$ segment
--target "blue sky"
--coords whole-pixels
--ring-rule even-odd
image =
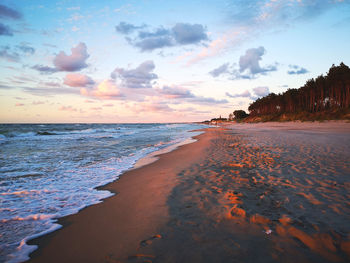
[[[302,0],[170,1],[32,1],[28,0],[8,1],[0,2],[0,122],[154,122],[199,121],[221,115],[225,116],[237,109],[246,109],[253,100],[272,92],[279,93],[291,88],[299,88],[308,79],[326,73],[331,65],[341,63],[350,64],[350,0]]]

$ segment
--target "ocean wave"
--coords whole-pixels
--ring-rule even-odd
[[[44,220],[53,218],[57,216],[56,214],[34,214],[23,217],[17,216],[16,216],[12,218],[6,219],[1,219],[0,221],[1,223],[5,223],[11,221],[31,221]]]
[[[17,247],[15,252],[11,254],[9,254],[7,258],[6,263],[18,263],[26,261],[30,259],[29,257],[30,253],[31,253],[39,247],[35,245],[28,245],[27,242],[35,238],[39,237],[43,235],[48,234],[61,228],[62,226],[53,222],[56,222],[51,220],[50,218],[48,222],[51,222],[51,226],[47,229],[36,234],[28,236],[21,240],[21,241]]]
[[[7,138],[5,135],[1,134],[0,135],[0,144],[2,144],[6,142]]]
[[[2,170],[4,176],[0,185],[0,208],[1,214],[0,218],[9,231],[3,233],[3,244],[10,244],[6,241],[11,241],[11,247],[5,249],[9,262],[19,262],[28,258],[28,254],[36,248],[32,246],[28,246],[26,242],[34,237],[56,228],[55,218],[61,217],[76,213],[84,207],[98,203],[105,198],[112,196],[112,193],[104,190],[99,190],[95,188],[116,180],[125,171],[132,168],[138,160],[155,151],[185,140],[193,136],[187,132],[200,126],[171,124],[164,128],[164,124],[120,124],[116,125],[68,125],[20,126],[10,132],[15,136],[22,136],[26,140],[9,140],[7,146],[8,152],[4,152],[6,159],[6,168]],[[16,236],[12,233],[13,226],[16,226]],[[55,136],[40,136],[42,135],[57,135]]]
[[[38,131],[37,134],[38,135],[46,135],[44,136],[49,135],[59,135],[56,133],[44,131],[40,132],[42,131]]]
[[[9,132],[5,134],[2,135],[4,135],[8,138],[19,137],[31,137],[36,135],[36,132]]]
[[[18,195],[16,196],[27,195],[37,194],[46,193],[52,192],[54,191],[50,191],[45,189],[43,190],[26,190],[10,192],[4,192],[0,193],[0,195],[4,196],[9,195]]]

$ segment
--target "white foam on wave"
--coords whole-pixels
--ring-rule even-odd
[[[28,221],[32,220],[34,221],[39,220],[43,220],[50,219],[56,217],[56,214],[33,214],[24,217],[16,216],[12,218],[6,219],[4,219],[0,220],[0,222],[5,223],[9,221]]]
[[[45,190],[26,190],[10,192],[6,192],[0,193],[0,195],[16,195],[20,196],[34,194],[39,194],[43,192],[48,192],[50,191],[43,189]]]
[[[15,253],[8,255],[8,260],[7,258],[6,263],[18,263],[26,261],[30,259],[29,255],[39,247],[36,245],[28,245],[27,242],[33,239],[43,235],[48,234],[61,228],[62,226],[52,222],[51,227],[46,230],[36,234],[27,237],[21,240],[20,244],[19,245],[16,249]]]
[[[60,209],[54,214],[30,214],[26,216],[18,216],[0,219],[0,223],[8,223],[11,221],[38,221],[40,227],[46,225],[48,229],[29,236],[22,239],[14,252],[7,256],[6,262],[21,262],[29,259],[29,254],[38,248],[35,246],[27,245],[27,241],[32,239],[59,229],[61,226],[57,224],[55,218],[61,217],[77,213],[85,207],[99,203],[104,199],[114,195],[113,193],[102,189],[98,191],[94,188],[105,185],[117,179],[125,171],[133,167],[137,160],[143,157],[157,148],[145,148],[140,151],[133,154],[133,155],[121,158],[113,158],[101,163],[88,166],[78,171],[68,171],[66,175],[71,184],[66,183],[64,188],[69,188],[64,195],[65,205],[60,205]],[[60,199],[62,195],[62,191],[50,191],[46,190],[25,190],[1,193],[2,196],[7,196],[11,198],[24,197],[30,198],[31,195],[41,195],[44,199],[45,194],[56,195],[55,200]],[[85,174],[91,178],[95,177],[95,181],[86,180],[91,184],[84,189],[72,181],[68,174]],[[37,203],[33,201],[33,210],[36,210]],[[31,204],[26,203],[26,207],[29,208]],[[51,204],[57,208],[59,204]],[[71,191],[75,188],[77,191]],[[5,209],[11,212],[11,209]]]
[[[0,208],[3,212],[0,216],[0,222],[17,225],[24,223],[34,228],[30,235],[23,236],[14,243],[9,244],[17,246],[6,259],[9,262],[20,262],[29,259],[29,254],[36,249],[36,246],[31,246],[27,245],[27,241],[55,230],[62,227],[56,223],[56,218],[65,216],[76,213],[87,206],[99,203],[104,199],[114,194],[105,190],[96,190],[96,187],[102,186],[116,180],[124,172],[134,167],[137,161],[154,152],[170,145],[174,145],[188,139],[197,134],[189,133],[180,125],[171,128],[179,128],[179,132],[174,132],[170,135],[171,140],[163,141],[148,145],[143,148],[136,151],[130,152],[120,158],[112,157],[102,161],[97,162],[93,162],[89,165],[77,167],[72,166],[75,163],[65,163],[59,160],[66,169],[57,174],[52,178],[43,176],[34,178],[22,178],[18,182],[18,188],[12,188],[7,191],[0,194],[0,198],[5,200],[7,204],[17,204],[16,209],[12,209],[13,207]],[[105,134],[97,133],[92,129],[86,129],[83,131],[85,138],[96,138],[98,141],[100,137],[113,136],[120,137],[115,133],[109,133]],[[130,131],[126,128],[121,135],[130,136]],[[83,136],[78,133],[72,137]],[[136,131],[142,134],[136,136],[144,136],[141,131]],[[42,190],[37,190],[38,184]],[[37,136],[40,137],[53,137],[51,136]],[[166,133],[166,128],[162,133]]]

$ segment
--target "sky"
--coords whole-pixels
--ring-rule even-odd
[[[309,79],[327,73],[332,64],[344,63],[350,66],[350,0],[214,0],[198,1],[140,0],[130,1],[82,0],[78,1],[0,0],[0,123],[115,123],[182,122],[201,121],[221,116],[226,117],[235,110],[246,110],[253,101],[272,92],[280,93],[292,88],[299,88]]]

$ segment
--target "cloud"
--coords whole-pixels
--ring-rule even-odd
[[[154,37],[169,36],[171,33],[172,32],[168,29],[163,28],[165,27],[160,27],[152,31],[140,31],[138,32],[138,36],[140,39],[144,39]]]
[[[67,88],[58,86],[56,87],[45,84],[46,83],[40,84],[39,82],[38,87],[23,87],[23,91],[31,94],[37,96],[42,96],[46,97],[49,96],[53,96],[61,94],[79,94],[79,90],[78,90],[75,88]]]
[[[141,29],[145,27],[145,25],[141,26],[136,26],[132,24],[124,22],[120,22],[115,28],[117,32],[121,33],[122,34],[129,34],[135,31],[136,30]]]
[[[57,70],[62,71],[66,71],[71,72],[78,71],[82,69],[87,67],[86,61],[89,57],[89,55],[87,52],[87,48],[85,44],[85,43],[80,42],[76,47],[71,48],[71,55],[65,55],[67,54],[63,51],[62,51],[54,58],[53,62]]]
[[[1,23],[0,24],[0,35],[7,36],[13,36],[13,33],[11,29],[7,26]]]
[[[223,35],[223,36],[216,39],[212,41],[198,53],[197,54],[189,53],[186,57],[194,56],[186,62],[187,65],[191,65],[208,58],[211,57],[218,55],[218,54],[223,52],[227,46],[229,42],[228,39],[230,38],[226,35]]]
[[[296,65],[289,65],[290,70],[289,70],[286,72],[290,75],[299,75],[308,73],[310,72],[306,69],[302,67],[300,67]]]
[[[64,84],[69,86],[72,87],[85,87],[91,85],[93,85],[95,82],[89,77],[85,75],[77,73],[70,73],[68,74],[67,74],[64,80]]]
[[[248,98],[252,100],[256,100],[258,97],[262,97],[268,95],[270,92],[268,87],[255,87],[257,88],[253,88],[253,95],[249,90],[245,90],[244,92],[237,94],[231,94],[228,92],[226,92],[226,96],[230,97],[231,98]]]
[[[15,87],[3,84],[0,83],[0,89],[11,89],[15,88]]]
[[[159,92],[166,98],[170,99],[187,98],[191,98],[195,97],[194,94],[191,93],[190,90],[180,87],[174,87],[164,86]]]
[[[171,108],[164,102],[154,101],[146,101],[148,102],[143,102],[139,103],[132,108],[132,110],[138,113],[143,112],[151,112],[158,113],[171,112],[175,110]]]
[[[189,100],[189,102],[190,102],[203,105],[214,104],[214,105],[219,104],[224,104],[228,103],[228,100],[224,99],[219,100],[214,98],[208,97],[197,96]]]
[[[20,60],[20,55],[16,52],[12,52],[9,47],[2,47],[2,49],[0,51],[0,59],[3,59],[9,62],[19,62]]]
[[[24,106],[26,104],[20,103],[16,103],[15,106],[18,107]]]
[[[176,86],[168,87],[170,86],[164,86],[163,88],[158,90],[159,94],[165,98],[173,101],[186,102],[197,104],[223,104],[228,103],[228,101],[224,99],[222,100],[218,100],[213,98],[207,97],[197,96],[194,94],[189,90],[185,88]]]
[[[79,71],[87,67],[86,61],[89,57],[89,54],[87,52],[87,48],[85,44],[81,42],[75,47],[71,48],[71,53],[72,54],[68,55],[63,51],[56,55],[53,61],[54,67],[47,66],[39,64],[30,67],[38,71],[42,74],[50,74],[61,71],[72,72]],[[28,47],[24,47],[25,50],[29,51]]]
[[[24,53],[27,54],[33,55],[35,53],[35,49],[27,44],[28,43],[20,43],[22,44],[15,46]]]
[[[350,4],[348,1],[325,1],[303,0],[286,0],[282,1],[268,0],[259,1],[255,0],[238,0],[234,1],[231,1],[229,5],[225,7],[229,16],[229,20],[237,26],[241,25],[246,26],[259,28],[260,30],[265,28],[287,26],[293,23],[295,23],[301,20],[311,19],[337,6]]]
[[[121,82],[121,86],[125,88],[151,88],[152,86],[151,81],[157,79],[158,77],[153,71],[155,67],[154,62],[150,60],[142,63],[136,68],[134,69],[130,69],[116,68],[111,74],[111,78],[115,80],[119,80]]]
[[[46,66],[39,64],[35,65],[30,67],[35,70],[36,70],[42,74],[50,74],[54,73],[58,71],[57,69],[52,67]]]
[[[152,51],[156,49],[173,46],[172,39],[168,36],[162,36],[158,37],[149,37],[136,42],[133,45],[136,47],[140,48],[141,51]]]
[[[0,5],[0,18],[8,18],[12,19],[17,20],[22,18],[22,14],[16,10],[6,6],[2,5]]]
[[[16,10],[6,6],[0,4],[0,19],[5,19],[18,20],[22,18],[22,14]],[[13,36],[13,30],[8,26],[2,23],[0,23],[0,36]]]
[[[200,114],[207,114],[212,112],[210,111],[206,111],[196,109],[198,108],[192,107],[185,107],[187,108],[179,109],[175,110],[180,113],[185,113],[184,117],[185,116],[187,115]]]
[[[231,98],[236,98],[245,97],[250,98],[252,97],[250,92],[247,90],[239,94],[235,94],[233,95],[228,92],[226,92],[226,96],[227,96]]]
[[[233,63],[230,67],[230,63],[226,63],[208,73],[214,77],[217,77],[224,74],[229,76],[233,79],[252,79],[256,78],[260,75],[265,75],[270,72],[277,71],[277,62],[273,65],[267,65],[263,67],[259,64],[262,58],[266,51],[265,48],[261,46],[262,47],[247,49],[244,55],[240,56],[238,67]]]
[[[96,86],[92,88],[82,88],[80,89],[80,93],[85,96],[89,96],[94,97],[101,99],[118,99],[122,97],[121,91],[120,90],[114,82],[113,80],[109,79],[103,81]]]
[[[24,43],[20,43],[22,44],[15,46],[15,48],[11,48],[10,46],[4,46],[0,47],[0,59],[3,59],[9,62],[18,62],[21,60],[21,56],[24,54],[33,54],[35,51],[35,49],[31,47]]]
[[[204,26],[200,24],[178,23],[173,26],[174,27],[168,28],[160,27],[153,30],[154,31],[146,30],[140,30],[146,27],[145,25],[141,26],[136,26],[125,22],[121,22],[117,27],[116,25],[116,31],[125,34],[130,34],[137,31],[136,36],[132,37],[125,37],[128,43],[140,49],[142,52],[147,51],[151,51],[162,48],[167,47],[178,46],[203,43],[208,40],[207,30]]]
[[[174,42],[171,36],[171,31],[162,27],[159,28],[153,31],[139,31],[138,34],[137,38],[133,40],[129,38],[129,43],[141,49],[141,51],[151,51],[155,49],[166,47],[170,47],[174,45]]]
[[[253,90],[256,96],[261,97],[268,95],[270,92],[268,87],[264,86],[260,87],[253,88]]]
[[[217,77],[225,73],[229,73],[228,72],[229,63],[224,63],[224,64],[213,70],[208,73],[214,77]]]
[[[203,25],[199,24],[178,23],[172,28],[172,32],[174,36],[175,41],[179,44],[184,45],[190,44],[194,44],[198,43],[202,41],[208,40],[208,35],[207,37],[206,29]]]
[[[271,66],[261,67],[259,61],[262,60],[262,56],[264,55],[266,51],[264,47],[260,46],[262,47],[247,49],[245,55],[241,56],[239,60],[239,71],[240,73],[247,72],[252,76],[256,75],[257,74],[264,74],[268,72],[275,71],[277,70],[276,66]]]
[[[153,103],[151,104],[146,104],[142,105],[144,111],[161,112],[170,112],[174,110],[168,106],[168,105],[160,103]]]
[[[255,39],[267,32],[275,32],[281,29],[287,29],[292,25],[306,19],[311,19],[336,7],[349,7],[350,0],[326,0],[322,1],[308,0],[236,0],[234,1],[226,1],[222,16],[224,24],[230,27],[222,36],[212,41],[208,47],[204,47],[199,53],[191,52],[187,52],[183,55],[179,56],[180,60],[188,59],[186,65],[192,65],[201,61],[226,52],[239,47],[243,43],[249,40]],[[243,77],[248,78],[252,76],[240,76],[238,73],[238,77]]]
[[[22,14],[16,10],[13,9],[6,6],[0,4],[0,18],[10,19],[17,20],[21,19],[22,18]]]

